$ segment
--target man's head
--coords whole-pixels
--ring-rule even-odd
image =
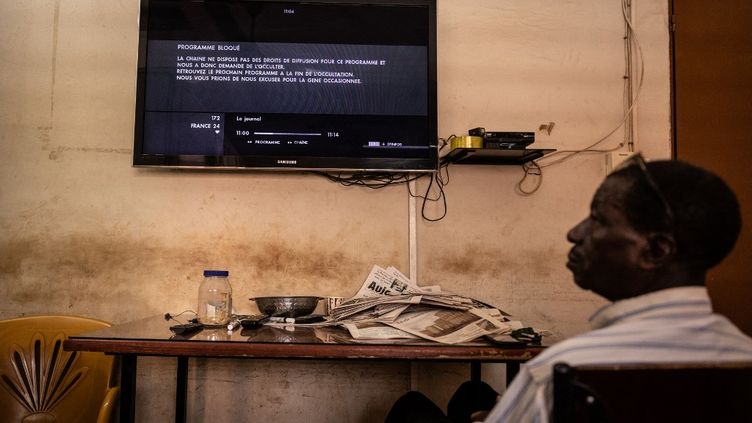
[[[590,216],[569,231],[566,238],[574,244],[567,265],[574,275],[575,282],[580,286],[613,301],[671,287],[704,283],[705,272],[720,262],[732,249],[740,230],[741,222],[738,204],[734,195],[725,183],[714,174],[683,162],[675,161],[658,161],[640,165],[636,162],[609,175],[597,191],[593,199]]]

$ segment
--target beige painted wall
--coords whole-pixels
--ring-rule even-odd
[[[0,4],[0,156],[5,160],[0,170],[0,318],[39,313],[78,313],[116,322],[192,308],[202,268],[221,267],[230,269],[238,312],[254,312],[244,298],[255,295],[290,294],[353,295],[374,263],[408,270],[408,194],[403,186],[374,191],[336,185],[311,175],[288,173],[169,171],[131,168],[138,9],[138,1],[31,0]],[[622,114],[623,28],[619,2],[595,0],[548,1],[474,0],[465,2],[440,0],[438,9],[439,75],[439,132],[444,137],[479,125],[494,130],[536,130],[541,122],[556,122],[551,135],[539,134],[535,146],[564,149],[584,147],[617,126]],[[448,289],[492,302],[525,322],[565,337],[587,330],[585,319],[602,301],[575,288],[565,267],[565,231],[586,215],[590,196],[606,172],[603,155],[586,155],[544,170],[543,186],[533,197],[515,195],[514,186],[522,175],[518,167],[451,165],[447,217],[438,223],[418,222],[418,276],[421,284],[438,283]],[[349,363],[219,360],[192,367],[190,382],[192,421],[250,421],[296,421],[305,414],[310,422],[381,422],[391,402],[413,384],[442,403],[466,374],[466,366]],[[638,144],[651,157],[669,156],[669,73],[666,1],[636,0],[634,20],[645,52],[646,78],[637,117]],[[155,358],[139,361],[138,422],[161,422],[171,419],[174,394],[171,389],[174,361]],[[606,145],[618,144],[620,131]],[[440,212],[430,204],[427,213]]]

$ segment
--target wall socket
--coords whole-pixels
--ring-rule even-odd
[[[628,151],[615,151],[606,154],[606,174],[610,173],[624,161],[636,153]]]

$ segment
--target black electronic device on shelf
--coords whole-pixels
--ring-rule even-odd
[[[535,142],[535,132],[486,131],[482,126],[468,130],[468,136],[481,138],[480,146],[454,146],[451,151],[442,158],[442,163],[471,164],[510,165],[519,165],[542,157],[557,150],[554,149],[531,149],[526,147]]]
[[[485,128],[479,127],[468,130],[468,135],[480,137],[483,139],[483,148],[511,149],[518,148],[524,148],[531,144],[535,141],[535,132],[519,132],[497,131],[486,131]]]

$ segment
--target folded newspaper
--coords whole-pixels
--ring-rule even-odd
[[[374,266],[358,293],[330,311],[330,323],[338,324],[346,328],[354,339],[383,339],[418,338],[449,344],[468,342],[485,335],[504,335],[522,327],[520,322],[508,320],[508,314],[492,306],[470,298],[450,293],[443,292],[439,286],[420,287],[394,267],[385,268]]]

